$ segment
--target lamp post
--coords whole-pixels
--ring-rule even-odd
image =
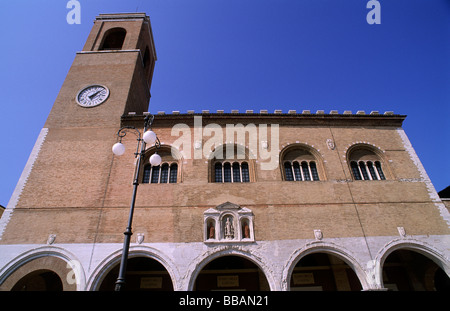
[[[138,143],[135,155],[137,159],[137,166],[134,174],[133,189],[131,202],[128,221],[128,224],[124,233],[124,241],[119,273],[115,286],[115,291],[121,291],[125,283],[125,276],[126,270],[131,236],[132,234],[132,223],[137,191],[139,183],[139,174],[141,165],[145,156],[146,144],[155,144],[157,149],[159,148],[160,144],[159,140],[156,135],[151,129],[152,124],[154,119],[153,115],[149,114],[145,117],[144,124],[144,133],[141,139],[141,133],[134,126],[125,126],[120,129],[117,134],[119,138],[119,142],[112,147],[112,150],[115,155],[120,156],[125,152],[125,147],[121,142],[123,137],[125,137],[128,131],[134,131],[138,137],[137,139]],[[161,162],[161,157],[155,152],[150,158],[150,162],[152,166],[158,166]]]

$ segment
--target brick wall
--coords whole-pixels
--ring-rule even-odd
[[[339,126],[284,126],[280,118],[280,150],[296,142],[312,146],[321,157],[325,179],[313,182],[283,182],[281,168],[270,171],[262,171],[258,160],[256,166],[256,182],[219,184],[208,182],[208,159],[183,159],[179,161],[182,178],[178,184],[141,184],[139,188],[133,229],[134,233],[144,233],[148,242],[198,242],[203,240],[203,211],[228,201],[251,209],[255,216],[255,240],[299,239],[311,238],[314,229],[321,229],[325,237],[349,237],[395,235],[399,226],[404,227],[408,234],[448,234],[448,226],[431,200],[426,186],[395,128],[389,127]],[[135,136],[131,134],[123,139],[128,151],[121,157],[112,156],[111,150],[117,127],[77,128],[50,129],[2,239],[2,243],[44,243],[50,234],[56,233],[59,243],[120,242],[123,238],[131,196],[135,159],[133,154],[136,147]],[[346,149],[358,142],[370,143],[383,153],[387,181],[353,181],[346,158]],[[164,144],[169,145],[177,138],[169,135],[175,121],[166,122],[160,117],[160,125],[152,127]],[[325,141],[332,137],[335,142],[335,150],[328,148]],[[231,117],[222,122],[232,123],[237,121]],[[184,116],[188,124],[192,117]]]

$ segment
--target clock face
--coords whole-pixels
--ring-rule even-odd
[[[91,85],[86,87],[79,91],[77,95],[76,100],[79,105],[83,107],[94,107],[99,105],[106,101],[109,95],[109,90],[107,87],[100,85]]]

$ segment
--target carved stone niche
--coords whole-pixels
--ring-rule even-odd
[[[244,242],[254,242],[254,228],[253,224],[254,216],[250,209],[228,202],[226,202],[214,208],[210,208],[204,212],[204,239],[205,243],[213,243]]]

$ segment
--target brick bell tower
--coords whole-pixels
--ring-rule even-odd
[[[150,88],[156,59],[156,55],[149,17],[142,13],[132,14],[100,14],[96,19],[82,51],[78,52],[67,76],[46,123],[45,127],[97,126],[110,125],[112,121],[119,125],[121,115],[126,114],[130,111],[142,114],[147,111],[150,98]]]
[[[96,229],[104,206],[113,160],[111,149],[117,138],[116,134],[121,125],[121,116],[131,111],[139,114],[148,111],[152,78],[156,59],[156,55],[149,17],[144,13],[129,13],[125,14],[100,14],[96,19],[82,51],[76,53],[75,58],[47,119],[0,222],[0,244],[45,244],[54,238],[55,243],[91,243],[96,241]]]

